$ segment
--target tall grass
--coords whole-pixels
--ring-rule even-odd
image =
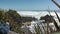
[[[34,27],[35,31],[35,34],[43,34],[41,27],[37,24],[37,26],[34,25],[35,29]]]
[[[41,27],[38,23],[36,27],[36,25],[34,25],[35,29],[34,27],[35,31],[35,34],[50,34],[49,31],[49,27],[48,26],[44,27],[41,23]]]

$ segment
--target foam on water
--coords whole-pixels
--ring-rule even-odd
[[[50,14],[46,11],[41,12],[43,11],[38,12],[34,11],[36,12],[30,11],[19,11],[21,12],[17,11],[18,14],[19,12],[20,16],[24,16],[24,17],[26,16],[30,17],[34,17],[38,19],[42,16],[44,16],[48,14]],[[53,16],[57,17],[56,16],[54,12],[50,12],[52,16]],[[57,14],[60,15],[60,13]],[[59,17],[60,17],[60,16],[59,15]]]
[[[40,10],[40,12],[36,12],[28,11],[22,11],[24,12],[20,11],[22,12],[16,12],[20,14],[20,16],[25,16],[23,17],[27,16],[30,17],[34,17],[38,19],[39,20],[41,16],[44,16],[48,14],[48,15],[50,14],[46,11],[41,12]],[[37,21],[32,21],[30,26],[29,26],[32,33],[36,32],[34,30],[34,25],[35,23],[36,25]],[[54,18],[60,27],[60,23],[59,23],[55,13],[54,12],[50,12],[51,15],[55,17]],[[59,17],[60,17],[60,13],[57,12]],[[52,25],[53,25],[53,24],[52,23]]]

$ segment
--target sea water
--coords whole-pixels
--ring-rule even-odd
[[[29,27],[32,33],[36,32],[34,30],[34,24],[39,23],[41,23],[39,21],[40,17],[44,16],[48,14],[49,16],[49,12],[47,11],[18,11],[17,13],[21,14],[20,15],[20,16],[27,17],[35,17],[35,18],[39,20],[37,21],[32,21],[30,26]],[[56,21],[59,27],[60,25],[60,24],[55,13],[53,12],[55,11],[51,11],[50,13],[53,17],[54,15],[54,18]],[[57,13],[60,18],[60,12],[58,10]]]

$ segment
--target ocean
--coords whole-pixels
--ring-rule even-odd
[[[21,17],[22,16],[27,17],[25,16],[30,17],[34,17],[38,19],[41,19],[39,18],[48,14],[49,16],[49,12],[47,11],[17,11],[18,15],[19,13]],[[50,13],[51,15],[56,17],[56,13],[55,15],[54,11],[50,11]],[[60,17],[60,11],[56,11],[59,17]]]
[[[47,11],[17,11],[18,14],[20,14],[20,16],[29,17],[34,17],[38,19],[39,21],[40,17],[44,16],[48,14],[49,16],[49,12]],[[29,27],[29,28],[32,33],[36,32],[34,30],[34,24],[39,23],[41,22],[38,21],[32,21],[30,26]],[[59,27],[60,25],[60,24],[55,13],[53,12],[55,11],[51,11],[50,13],[53,17],[54,15],[54,18],[56,21]],[[57,13],[60,18],[60,12],[58,10]]]

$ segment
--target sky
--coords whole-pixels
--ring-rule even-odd
[[[48,9],[48,5],[51,10],[60,10],[51,0],[0,0],[0,9],[8,9],[21,10],[44,10]],[[59,3],[57,4],[60,4],[60,0],[55,0]]]

